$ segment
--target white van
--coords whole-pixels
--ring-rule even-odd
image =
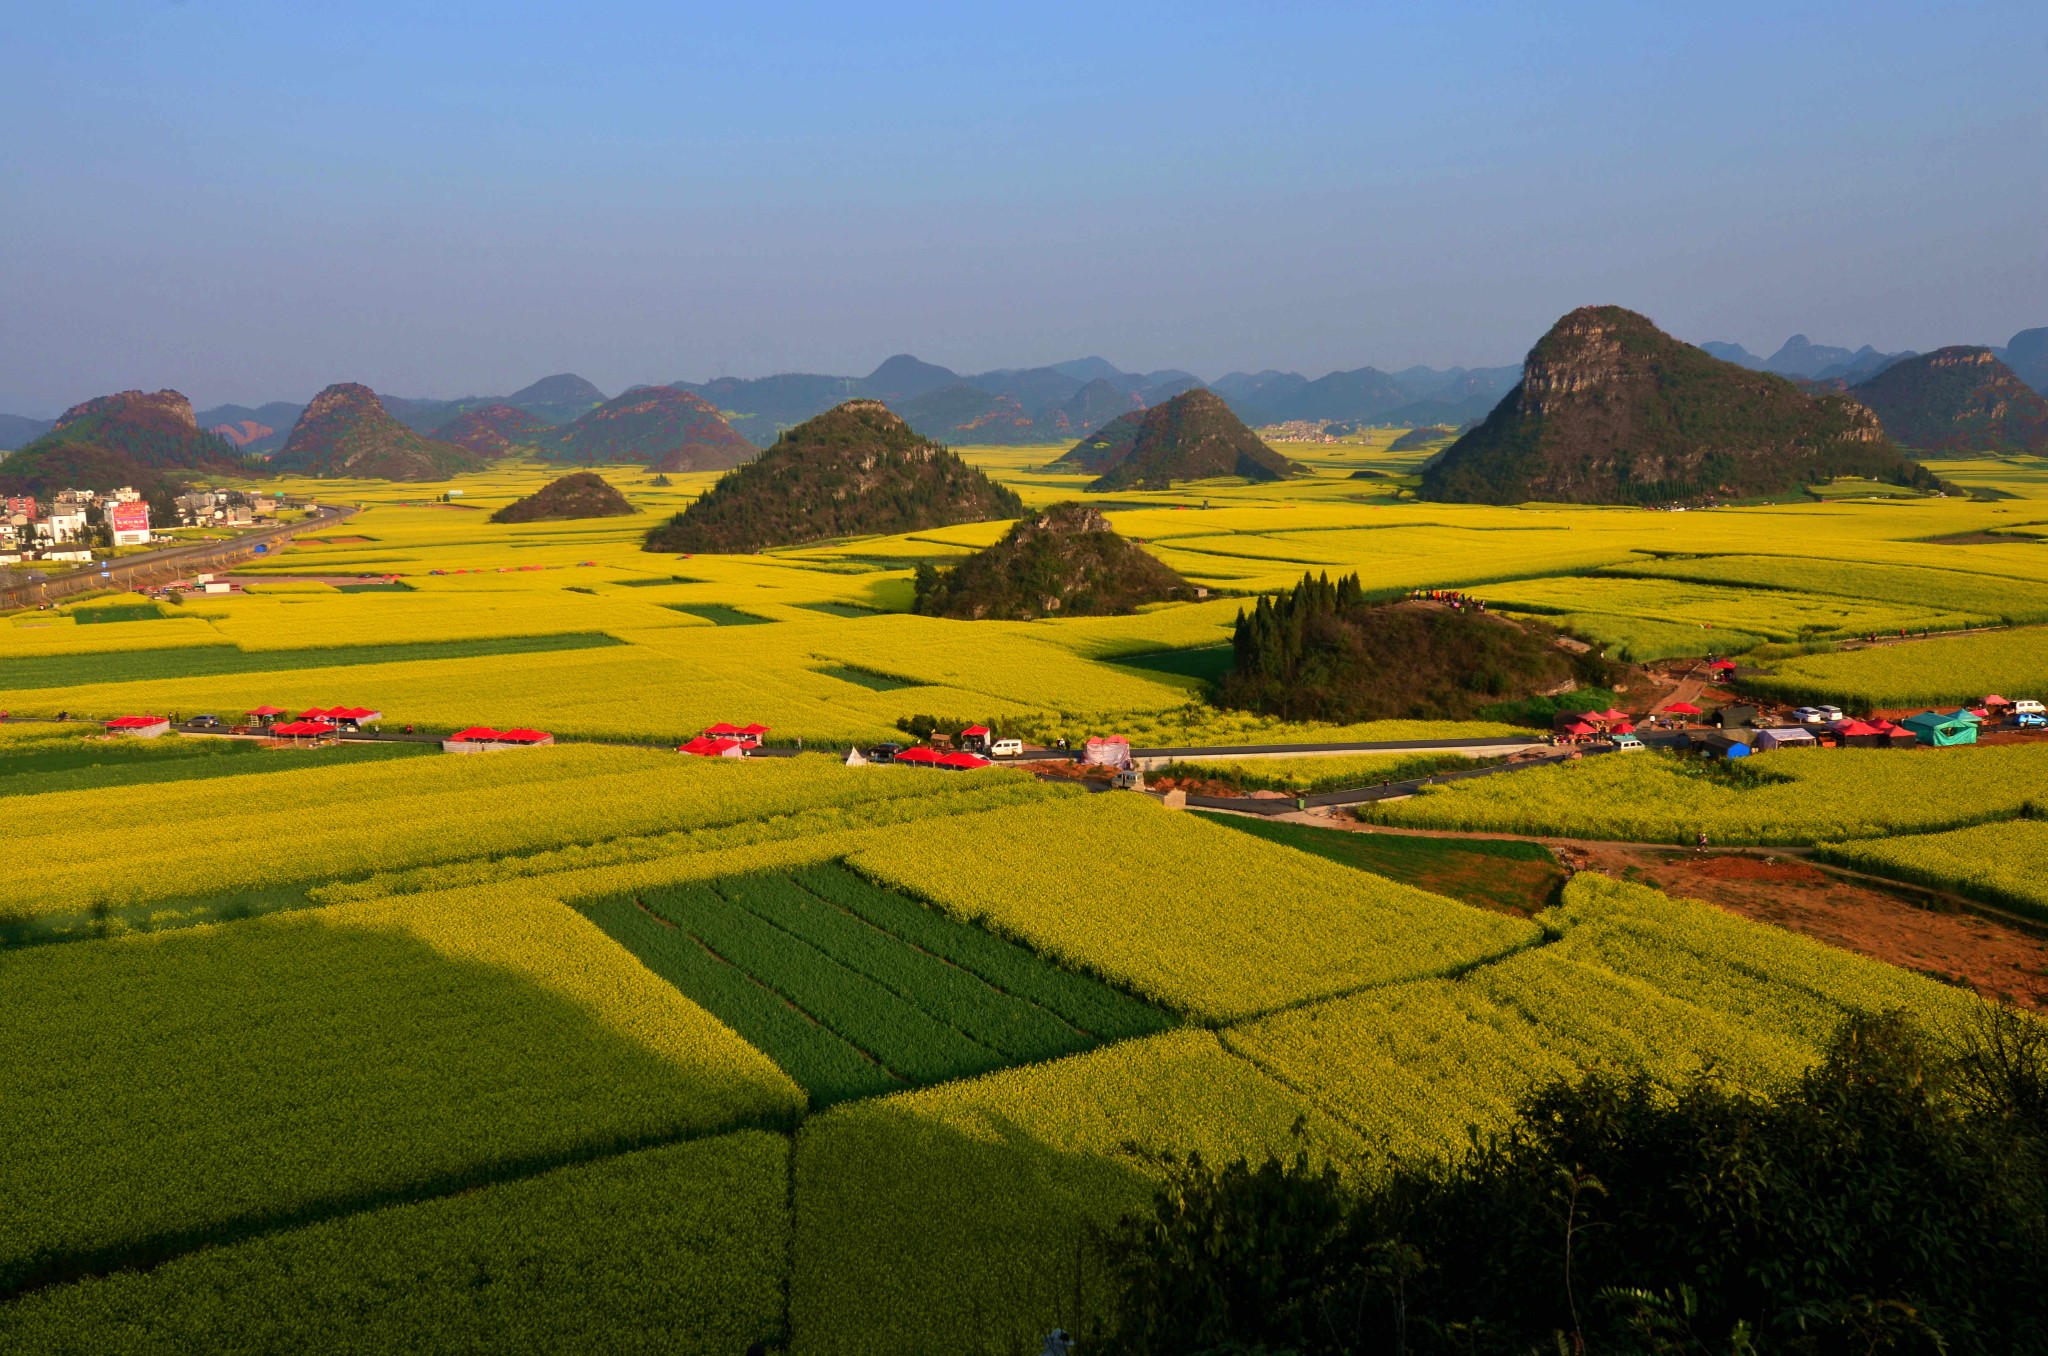
[[[989,746],[989,756],[999,758],[1020,756],[1025,749],[1021,740],[1013,738],[995,739]]]
[[[2041,701],[2032,699],[2020,699],[2013,703],[2014,714],[2048,715],[2048,710]]]

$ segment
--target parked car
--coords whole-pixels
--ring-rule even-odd
[[[993,741],[988,748],[989,757],[1003,758],[1020,756],[1024,750],[1023,742],[1019,739],[1011,738],[1001,738]]]
[[[2013,708],[2017,715],[2048,715],[2048,709],[2041,701],[2032,699],[2023,699],[2013,702]]]
[[[2038,713],[2029,712],[2016,715],[2014,719],[2016,724],[2023,728],[2041,728],[2048,727],[2048,716]]]
[[[886,763],[893,762],[904,746],[898,743],[883,743],[872,747],[866,751],[866,756],[871,763]]]
[[[1614,736],[1613,743],[1613,752],[1635,752],[1644,751],[1646,747],[1641,739],[1630,733],[1622,733]]]
[[[1829,717],[1823,716],[1821,708],[1813,707],[1799,707],[1791,713],[1791,718],[1794,722],[1804,724],[1823,724]]]
[[[1821,714],[1824,723],[1842,720],[1846,718],[1843,709],[1833,705],[1823,704],[1813,708]]]
[[[186,723],[188,727],[213,728],[219,728],[222,723],[216,715],[208,714],[202,714],[191,717]]]

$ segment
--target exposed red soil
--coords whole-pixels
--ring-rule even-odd
[[[1849,880],[1797,859],[1711,854],[1705,856],[1600,844],[1577,844],[1575,854],[1593,869],[1703,902],[1916,972],[2036,1011],[2048,1012],[2048,939],[1962,909],[1949,912],[1911,902],[1887,890]]]

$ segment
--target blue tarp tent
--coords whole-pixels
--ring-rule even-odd
[[[1901,726],[1912,731],[1921,744],[1937,747],[1945,747],[1976,744],[1979,722],[1967,712],[1951,713],[1928,711],[1904,719],[1899,722]]]

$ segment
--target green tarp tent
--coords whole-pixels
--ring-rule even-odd
[[[1927,711],[1904,719],[1898,724],[1912,731],[1921,744],[1940,747],[1974,744],[1977,739],[1978,723],[1965,712],[1952,714],[1933,711]]]

